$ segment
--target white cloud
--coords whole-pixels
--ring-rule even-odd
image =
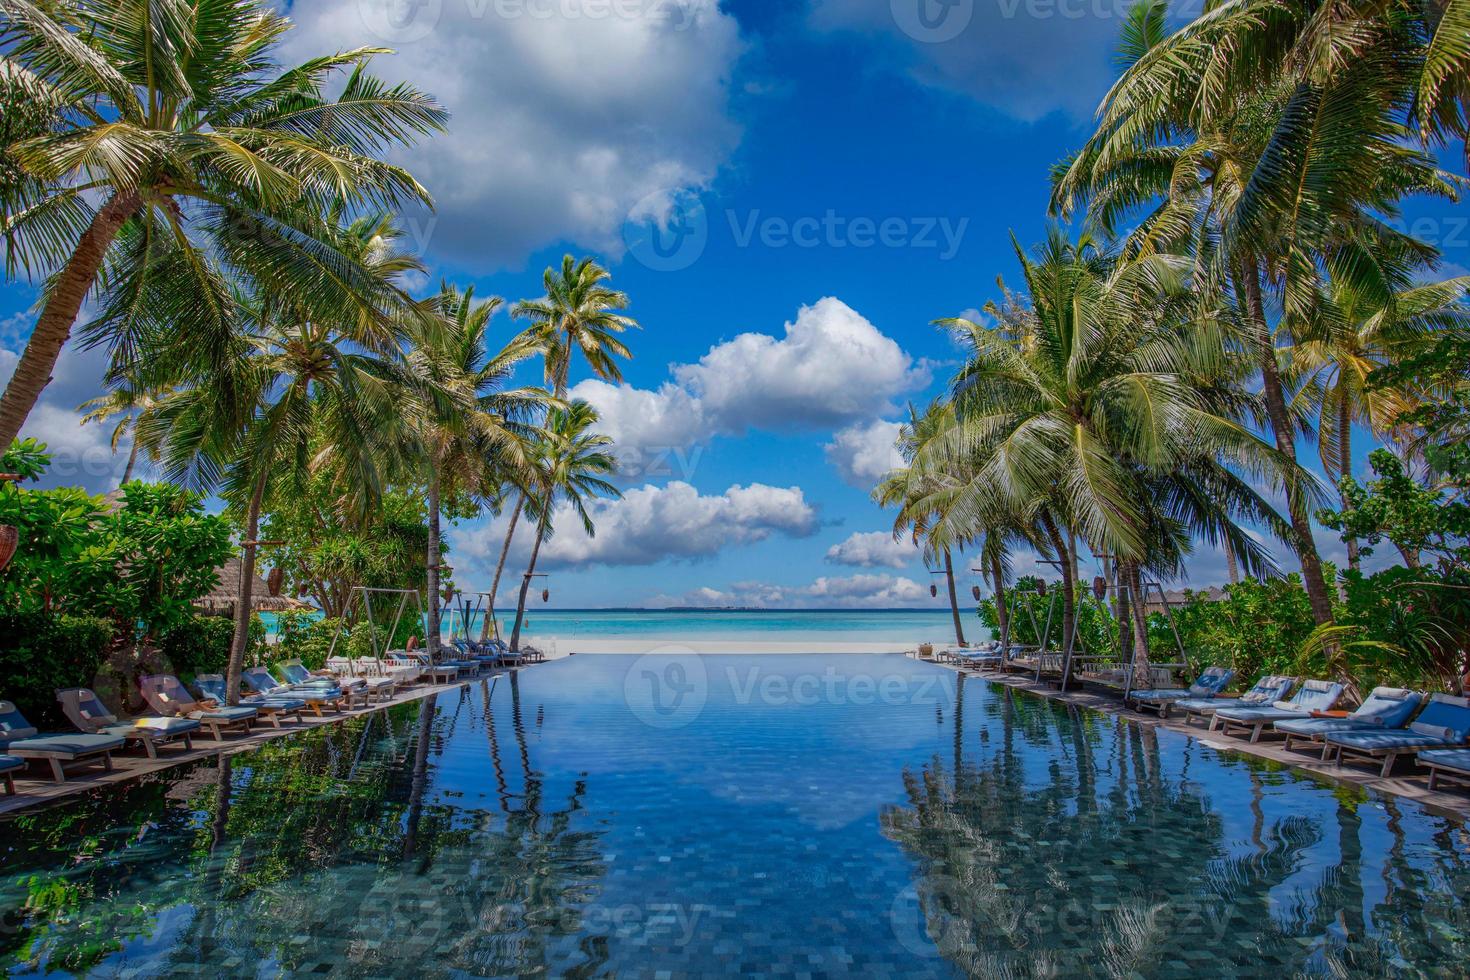
[[[288,58],[298,59],[361,45],[388,46],[398,53],[375,60],[372,71],[391,80],[408,80],[436,97],[452,114],[449,131],[399,155],[436,198],[437,214],[416,217],[419,241],[439,253],[484,264],[517,264],[533,249],[564,240],[621,255],[620,227],[642,198],[706,185],[738,141],[739,129],[727,116],[729,74],[743,49],[737,23],[712,0],[612,3],[583,0],[319,0],[290,10],[299,28],[287,36]]]
[[[784,338],[749,332],[712,348],[697,364],[674,367],[675,379],[700,399],[706,413],[723,432],[738,432],[751,428],[779,431],[808,430],[871,417],[891,409],[894,396],[928,382],[928,368],[914,366],[912,358],[857,311],[835,297],[825,297],[799,309],[796,319],[785,324]]]
[[[825,455],[845,481],[859,488],[870,489],[890,471],[903,465],[903,460],[895,445],[901,428],[899,423],[878,420],[852,425],[835,433],[832,440],[824,446]]]
[[[884,50],[894,56],[896,64],[924,84],[964,94],[1022,121],[1034,121],[1059,110],[1078,122],[1089,117],[1114,77],[1111,56],[1127,4],[1126,0],[950,0],[816,0],[809,23],[819,31],[861,33],[891,42]]]
[[[697,363],[672,365],[673,380],[651,390],[587,379],[574,387],[570,395],[586,399],[603,414],[599,429],[614,439],[633,476],[688,476],[694,449],[716,435],[740,435],[752,429],[784,433],[818,430],[845,424],[854,426],[848,438],[881,441],[883,431],[897,432],[897,424],[868,422],[889,409],[901,394],[929,383],[930,365],[916,362],[892,339],[840,299],[828,296],[799,309],[796,319],[785,324],[783,337],[751,332],[713,346]],[[866,474],[887,472],[889,455],[866,443],[847,450],[828,450],[847,478],[862,486]],[[661,474],[646,467],[656,456],[669,468]]]
[[[646,602],[647,606],[723,607],[728,606],[767,608],[835,607],[846,608],[883,608],[929,604],[932,600],[926,586],[906,577],[883,574],[860,574],[846,577],[819,577],[807,585],[789,586],[760,582],[736,582],[725,591],[703,586],[678,596],[660,595],[652,597]]]
[[[125,439],[116,455],[110,445],[111,424],[82,424],[78,405],[101,392],[106,354],[100,350],[81,350],[74,341],[62,349],[51,378],[21,429],[20,438],[34,438],[46,444],[53,461],[37,487],[80,486],[95,494],[115,489],[124,469],[128,445]],[[0,341],[16,349],[0,348],[0,389],[9,382],[34,322],[30,315],[16,314],[0,320]]]
[[[812,535],[818,527],[817,515],[799,487],[780,488],[757,483],[731,487],[719,495],[704,495],[688,483],[674,481],[662,486],[648,485],[628,491],[621,499],[595,501],[589,508],[597,532],[590,538],[567,506],[560,506],[552,518],[556,533],[543,544],[537,567],[642,566],[669,560],[695,560],[713,557],[727,547],[750,544],[778,535],[799,539]],[[492,523],[451,533],[454,551],[491,565],[498,557],[506,525],[504,516]],[[530,532],[516,534],[512,564],[523,563],[530,550]]]
[[[890,532],[874,532],[855,532],[843,541],[830,547],[824,558],[828,563],[868,568],[883,567],[899,569],[905,568],[920,557],[920,549],[909,539],[895,540]]]

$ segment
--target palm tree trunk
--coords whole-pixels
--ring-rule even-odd
[[[963,646],[965,642],[962,625],[961,615],[959,609],[954,576],[951,555],[947,547],[944,551],[944,562],[949,601],[951,609],[957,645]]]
[[[1256,337],[1263,392],[1277,450],[1294,464],[1296,458],[1294,435],[1285,401],[1283,385],[1278,369],[1276,348],[1266,319],[1257,266],[1253,260],[1245,264],[1244,273],[1239,279],[1244,288],[1250,318]],[[1288,509],[1295,540],[1293,544],[1300,561],[1303,579],[1316,625],[1332,622],[1332,609],[1319,554],[1316,549],[1305,499],[1300,492],[1288,492]]]
[[[1346,479],[1352,476],[1351,449],[1351,405],[1344,394],[1339,400],[1337,416],[1338,441],[1340,456],[1340,478]],[[1360,560],[1360,547],[1355,537],[1348,536],[1345,541],[1348,556],[1349,570],[1358,571]],[[1346,497],[1340,494],[1340,498],[1345,508],[1348,503]]]
[[[1041,515],[1043,527],[1058,555],[1062,578],[1063,598],[1063,654],[1070,652],[1073,640],[1076,595],[1070,555],[1066,543],[1049,512],[1043,508]]]
[[[992,555],[990,560],[992,584],[997,611],[997,619],[1002,647],[1002,656],[1006,656],[1009,639],[1009,613],[1003,575],[1003,569],[999,557]]]
[[[1229,583],[1233,585],[1238,584],[1240,580],[1238,563],[1234,549],[1229,540],[1227,538],[1224,542],[1224,547]]]
[[[239,704],[239,690],[244,658],[248,644],[250,620],[252,613],[252,598],[260,514],[269,472],[268,465],[262,463],[262,472],[258,477],[247,509],[241,553],[240,578],[235,606],[235,626],[226,680],[227,701],[231,705]]]
[[[138,441],[135,434],[132,438],[131,447],[125,469],[120,482],[125,485],[131,480],[138,454]]]
[[[94,216],[89,226],[80,238],[74,252],[54,279],[35,327],[0,401],[0,447],[8,448],[20,431],[51,377],[60,354],[68,340],[82,305],[102,266],[107,250],[126,221],[141,205],[141,197],[135,192],[114,196]]]
[[[498,588],[507,559],[508,553],[519,518],[523,511],[526,499],[526,494],[522,492],[513,511],[504,540],[502,550],[497,564],[488,599],[484,630],[488,630],[489,618],[493,616]]]
[[[1122,564],[1122,571],[1126,578],[1130,593],[1134,598],[1131,604],[1130,617],[1133,633],[1134,659],[1133,657],[1134,673],[1133,686],[1147,688],[1152,687],[1151,671],[1149,659],[1146,600],[1143,593],[1140,570],[1136,562],[1129,561]]]
[[[440,515],[440,490],[437,469],[431,465],[427,486],[428,510],[428,526],[426,562],[426,582],[428,597],[425,647],[430,657],[437,661],[440,655],[442,627],[440,621],[440,538],[441,534]]]
[[[534,574],[540,548],[543,541],[547,525],[543,521],[538,524],[537,534],[527,570],[524,576],[520,590],[515,620],[510,644],[510,648],[513,652],[518,651],[520,632],[529,590]]]

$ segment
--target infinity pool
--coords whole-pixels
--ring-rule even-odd
[[[1470,946],[1470,841],[1463,826],[1407,804],[1305,779],[1266,763],[1224,756],[1173,733],[1152,731],[973,680],[898,656],[578,656],[235,756],[0,824],[0,952],[10,973],[402,976],[984,976],[1013,975],[1286,976],[1300,973],[1461,976]]]

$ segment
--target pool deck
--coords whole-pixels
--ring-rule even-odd
[[[142,778],[167,769],[219,756],[227,756],[254,749],[268,741],[335,724],[482,682],[492,683],[507,671],[498,670],[443,684],[424,684],[400,692],[391,699],[370,706],[336,712],[327,711],[319,718],[309,712],[303,713],[303,723],[286,722],[278,729],[269,725],[256,726],[248,735],[227,735],[223,742],[215,742],[206,730],[196,733],[190,752],[173,745],[159,747],[159,759],[148,758],[140,749],[128,748],[113,752],[113,770],[104,770],[98,765],[79,766],[68,772],[65,782],[51,781],[45,762],[34,763],[26,769],[15,771],[16,795],[6,795],[0,786],[0,820],[29,809],[45,807],[94,790]],[[525,670],[537,665],[529,664],[517,669]]]
[[[1189,724],[1177,715],[1164,719],[1126,707],[1119,695],[1090,688],[1075,688],[1065,692],[1022,675],[975,671],[926,660],[978,680],[1112,715],[1143,725],[1159,727],[1186,735],[1208,747],[1272,761],[1320,780],[1361,787],[1381,793],[1409,799],[1439,814],[1460,819],[1470,819],[1470,788],[1428,789],[1426,773],[1410,760],[1400,759],[1393,776],[1381,778],[1376,767],[1352,763],[1342,766],[1322,761],[1308,749],[1303,751],[1285,751],[1280,738],[1268,734],[1255,743]]]

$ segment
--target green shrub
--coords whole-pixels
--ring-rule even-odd
[[[187,681],[202,673],[224,673],[227,669],[234,628],[234,621],[229,617],[196,615],[190,619],[180,622],[161,636],[158,643],[159,651],[178,676]]]
[[[324,666],[341,621],[336,618],[322,618],[314,611],[299,610],[280,613],[277,618],[277,643],[269,650],[269,659],[276,661],[297,659],[310,669],[319,669]],[[337,655],[348,655],[347,638],[338,642]]]
[[[92,686],[107,657],[113,626],[109,620],[99,617],[30,612],[0,615],[0,698],[13,701],[33,725],[70,730],[71,726],[60,712],[55,695],[56,691],[67,687]]]

